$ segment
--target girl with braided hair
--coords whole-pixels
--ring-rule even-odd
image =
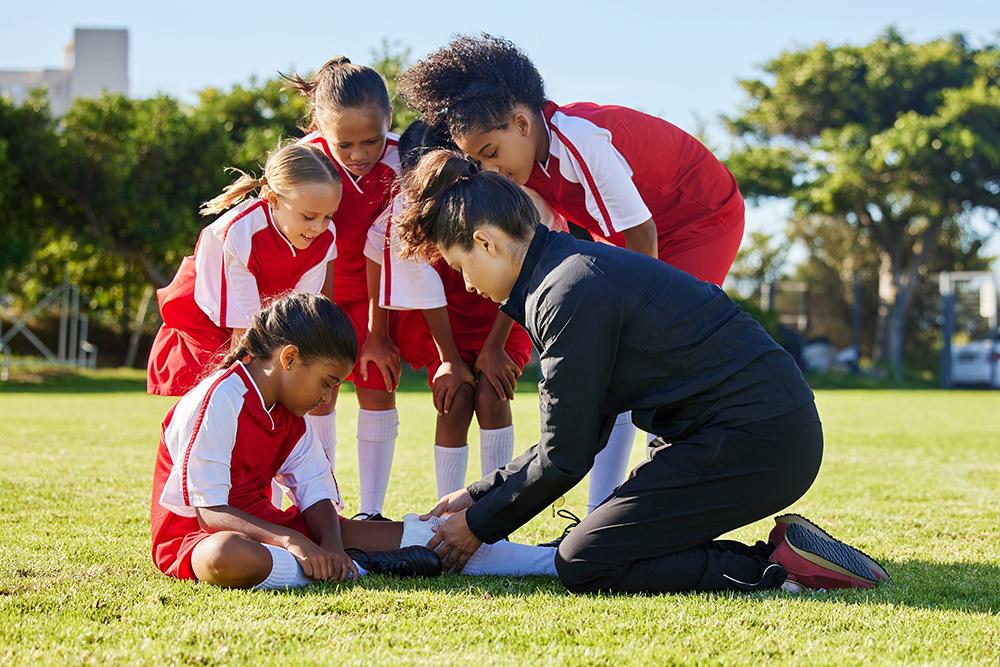
[[[169,576],[237,588],[292,588],[323,580],[343,581],[370,572],[407,576],[433,576],[442,572],[441,560],[426,547],[439,521],[407,516],[405,522],[346,521],[337,514],[339,491],[314,428],[303,416],[331,402],[336,389],[354,366],[358,352],[353,326],[343,311],[320,294],[292,294],[279,298],[258,312],[220,365],[170,409],[163,422],[154,475],[151,508],[152,557],[157,568]],[[466,574],[555,575],[555,549],[506,543],[482,548],[460,571]],[[276,479],[289,489],[292,506],[282,511],[271,503],[271,483]]]

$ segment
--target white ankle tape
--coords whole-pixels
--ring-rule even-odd
[[[426,521],[421,521],[418,514],[412,513],[404,515],[403,520],[403,534],[401,539],[400,548],[417,545],[418,546],[425,546],[434,536],[434,526],[439,522],[435,517]]]

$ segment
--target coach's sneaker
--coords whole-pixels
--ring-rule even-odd
[[[840,543],[815,523],[799,514],[789,513],[775,518],[776,525],[769,537],[769,543],[776,545],[780,540],[774,539],[783,535],[789,525],[796,524],[809,531],[825,539]],[[885,568],[872,558],[856,547],[849,547],[864,561],[868,569],[875,578],[877,583],[889,580],[890,576]]]
[[[368,553],[357,549],[345,549],[346,553],[359,565],[371,573],[382,574],[404,577],[436,577],[442,573],[442,562],[436,553],[422,546],[411,546],[391,551],[377,552]]]
[[[881,581],[888,580],[888,574],[882,566],[862,552],[834,538],[804,517],[792,514],[776,517],[776,525],[769,537],[769,541],[775,548],[769,560],[783,566],[788,573],[789,580],[812,589],[871,588]]]

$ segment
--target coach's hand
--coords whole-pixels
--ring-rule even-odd
[[[447,414],[451,409],[455,396],[463,384],[467,384],[474,388],[476,385],[474,376],[468,366],[462,360],[452,362],[443,362],[439,367],[432,380],[432,389],[433,403],[439,415]]]
[[[436,552],[441,559],[445,570],[454,573],[460,573],[464,568],[466,564],[482,543],[469,529],[466,517],[466,509],[454,514],[446,521],[437,527],[435,536],[428,542],[427,547]]]
[[[481,374],[488,381],[497,393],[501,400],[513,400],[516,388],[516,383],[522,371],[502,346],[498,345],[485,345],[475,361],[474,370],[478,378]]]
[[[436,506],[429,512],[420,516],[420,520],[426,520],[432,517],[437,517],[462,511],[468,509],[474,502],[467,489],[463,488],[441,497]]]

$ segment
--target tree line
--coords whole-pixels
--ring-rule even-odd
[[[864,353],[901,377],[907,359],[914,366],[932,365],[938,333],[935,273],[944,270],[979,270],[991,263],[981,250],[1000,222],[1000,46],[991,42],[975,44],[961,34],[915,44],[891,28],[867,45],[817,45],[783,52],[760,66],[759,77],[739,81],[744,94],[740,107],[723,118],[731,148],[722,156],[750,203],[777,197],[791,203],[787,230],[782,235],[748,234],[727,287],[750,294],[766,280],[789,276],[809,283],[821,332],[843,341],[858,283],[861,287]],[[146,307],[155,288],[166,284],[206,221],[197,215],[198,206],[227,183],[226,165],[257,172],[265,154],[285,138],[301,136],[306,114],[305,100],[287,89],[278,76],[225,89],[206,88],[187,104],[167,95],[135,100],[116,95],[77,100],[63,117],[51,116],[42,90],[20,106],[0,97],[0,292],[28,305],[66,277],[80,285],[86,305],[123,334],[147,324]],[[409,50],[385,41],[370,60],[394,89],[395,76],[409,63]],[[784,263],[793,242],[806,247],[806,260],[790,270]],[[392,125],[402,131],[414,116],[398,103]]]

